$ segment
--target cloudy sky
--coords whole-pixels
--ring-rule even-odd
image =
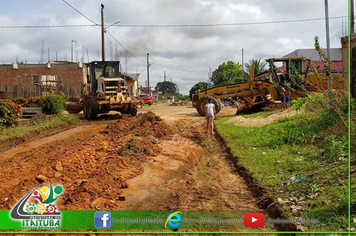
[[[149,51],[152,64],[150,74],[150,85],[154,87],[157,82],[163,81],[163,71],[166,71],[167,77],[178,83],[181,93],[188,94],[189,89],[197,82],[208,80],[209,66],[213,70],[224,61],[231,60],[241,63],[242,47],[245,51],[245,63],[250,59],[280,57],[300,48],[313,48],[314,36],[319,36],[322,46],[326,45],[324,20],[290,22],[281,23],[202,27],[132,27],[132,25],[179,25],[253,23],[325,18],[324,0],[174,0],[93,0],[89,1],[77,0],[65,0],[94,22],[100,23],[100,3],[105,5],[105,23],[109,25],[119,20],[119,25],[110,27],[108,31],[112,36],[106,34],[106,60],[115,59],[115,50],[117,50],[124,70],[134,73],[141,73],[139,83],[144,85],[146,78],[146,55]],[[90,60],[97,60],[100,49],[100,27],[85,26],[72,28],[34,28],[26,29],[0,28],[1,35],[0,48],[0,63],[14,63],[16,59],[30,63],[39,63],[41,55],[41,42],[45,39],[45,48],[44,59],[48,59],[48,46],[50,49],[50,59],[55,61],[57,52],[58,60],[71,60],[71,41],[75,39],[77,56],[74,52],[74,59],[81,60],[83,47],[88,50]],[[72,9],[63,0],[13,0],[0,2],[0,26],[69,25],[92,25],[94,24]],[[340,47],[340,38],[343,34],[341,18],[330,20],[331,47]],[[329,0],[329,17],[347,16],[347,0]],[[87,61],[86,53],[83,61]],[[110,43],[113,49],[111,54]]]

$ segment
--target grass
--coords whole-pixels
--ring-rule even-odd
[[[20,125],[10,128],[0,128],[0,141],[5,141],[9,139],[20,138],[22,138],[31,133],[40,131],[60,126],[64,126],[72,124],[76,122],[78,118],[74,115],[68,114],[64,115],[61,115],[57,116],[47,119],[44,121],[37,124],[31,125]]]
[[[271,124],[260,127],[242,127],[224,123],[232,117],[222,118],[216,121],[217,130],[226,142],[233,155],[238,158],[239,165],[245,167],[260,186],[266,190],[268,197],[281,204],[281,209],[286,217],[297,217],[318,219],[322,224],[309,224],[307,230],[316,231],[343,231],[347,229],[347,201],[348,197],[347,186],[347,158],[338,158],[347,156],[347,145],[340,148],[338,144],[342,142],[347,142],[345,137],[339,136],[327,136],[320,134],[322,130],[332,127],[339,122],[339,118],[332,111],[316,114],[300,114],[293,117],[283,118]],[[292,182],[291,177],[300,178],[307,178],[302,182]],[[336,167],[325,171],[332,166]]]

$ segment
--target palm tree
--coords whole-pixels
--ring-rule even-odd
[[[255,69],[254,67],[254,73],[255,75],[264,71],[267,64],[267,62],[263,61],[261,61],[262,58],[258,59],[257,61],[257,59],[253,59],[249,61],[249,62],[245,64],[247,74],[249,75],[250,71],[251,65],[254,65]]]

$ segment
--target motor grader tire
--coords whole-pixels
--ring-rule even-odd
[[[94,97],[89,97],[87,100],[87,119],[92,120],[96,119],[98,117],[99,109],[97,102],[97,99]]]
[[[129,114],[132,116],[136,116],[138,112],[138,108],[137,104],[133,103],[131,103],[129,109]]]
[[[214,105],[215,105],[216,113],[219,113],[221,109],[221,106],[219,102],[214,97],[210,96],[205,96],[197,101],[197,104],[196,108],[198,112],[201,116],[205,116],[205,111],[206,107],[204,106],[209,103],[209,99],[211,99]]]

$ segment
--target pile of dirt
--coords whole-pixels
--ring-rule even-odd
[[[155,115],[154,113],[149,111],[149,112],[140,114],[136,117],[127,116],[123,118],[112,124],[108,125],[104,133],[108,135],[118,137],[122,137],[131,134],[144,137],[152,136],[156,138],[167,138],[174,133],[171,127],[164,122],[160,117]]]
[[[126,145],[122,146],[118,151],[118,154],[122,156],[132,158],[137,161],[143,161],[145,156],[153,156],[157,155],[160,151],[158,147],[157,147],[151,144],[154,144],[150,142],[151,140],[145,138],[139,137],[134,137],[128,141]]]
[[[124,136],[129,132],[130,132],[132,128],[136,125],[137,121],[137,117],[125,116],[123,118],[114,123],[109,124],[103,132],[105,134],[110,136],[119,137]]]
[[[225,122],[227,124],[231,124],[239,126],[249,127],[254,126],[258,127],[259,126],[263,126],[271,123],[282,118],[289,117],[296,115],[298,113],[294,110],[292,109],[288,109],[286,110],[274,113],[266,117],[247,118],[241,117],[243,116],[238,116]]]

